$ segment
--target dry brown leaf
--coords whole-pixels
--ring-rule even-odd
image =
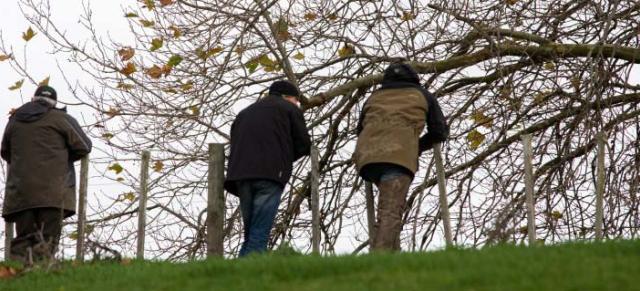
[[[125,47],[117,51],[120,57],[123,62],[130,60],[134,55],[135,54],[135,50],[133,48],[129,47]]]
[[[170,5],[174,3],[174,1],[172,0],[160,0],[161,5],[162,7]]]
[[[14,277],[18,274],[18,270],[12,267],[4,266],[0,266],[0,279],[9,279]]]
[[[49,85],[50,77],[48,76],[39,83],[39,86],[47,86]]]
[[[163,162],[158,160],[158,161],[155,162],[152,168],[155,170],[153,171],[160,172],[164,167],[164,166]]]
[[[154,65],[154,66],[145,70],[145,73],[150,77],[154,79],[159,79],[162,75],[164,72],[163,68],[160,67],[156,65]]]
[[[27,42],[31,40],[36,34],[30,26],[26,32],[23,32],[22,37]]]
[[[312,12],[309,12],[304,15],[305,20],[309,21],[313,21],[317,19],[317,14]]]
[[[127,76],[128,76],[136,72],[137,70],[137,69],[134,63],[130,62],[125,66],[125,67],[120,70],[120,74],[121,73]]]

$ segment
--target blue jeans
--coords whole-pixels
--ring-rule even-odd
[[[269,180],[243,180],[237,182],[238,191],[238,195],[240,199],[240,205],[244,226],[244,241],[238,256],[243,257],[251,253],[258,253],[266,251],[270,233],[278,208],[283,190],[283,186],[276,182]]]

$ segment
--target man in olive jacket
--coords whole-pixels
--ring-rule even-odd
[[[291,175],[293,162],[310,153],[310,140],[302,111],[298,106],[299,91],[292,83],[285,81],[276,81],[270,86],[269,96],[249,106],[240,112],[232,124],[231,133],[231,148],[225,187],[227,191],[239,197],[244,226],[244,239],[239,256],[243,257],[251,253],[266,251],[268,241],[283,190]]]
[[[375,183],[379,190],[378,213],[375,236],[372,242],[372,250],[400,250],[400,234],[403,226],[402,219],[408,191],[418,166],[419,155],[424,151],[432,148],[434,144],[446,140],[449,131],[445,118],[435,97],[420,86],[418,74],[407,64],[392,64],[385,71],[381,88],[373,93],[371,97],[366,101],[361,113],[357,129],[358,137],[355,154],[356,167],[361,177],[367,181]],[[420,137],[426,123],[428,132]]]
[[[55,108],[57,97],[55,90],[48,86],[42,86],[37,89],[31,102],[26,103],[11,114],[3,136],[1,147],[1,157],[8,163],[8,174],[6,184],[2,216],[8,222],[14,222],[17,236],[11,241],[11,255],[10,259],[27,263],[52,258],[56,252],[61,232],[63,219],[75,214],[76,201],[75,194],[75,175],[73,162],[82,158],[91,151],[92,143],[82,130],[77,121],[63,110]]]

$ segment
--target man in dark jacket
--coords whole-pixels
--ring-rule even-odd
[[[239,255],[242,257],[254,252],[266,252],[269,235],[276,215],[282,192],[291,175],[293,162],[310,153],[310,139],[302,112],[299,108],[297,99],[300,95],[299,91],[292,83],[285,81],[277,81],[270,86],[269,96],[251,105],[240,112],[231,127],[231,148],[225,187],[227,191],[239,197],[244,226],[244,240]]]
[[[434,144],[446,140],[449,130],[439,104],[432,94],[420,86],[418,74],[408,64],[392,64],[385,71],[381,88],[373,93],[371,97],[366,101],[361,113],[357,129],[358,138],[355,155],[355,162],[360,175],[363,179],[375,183],[379,190],[377,229],[372,242],[372,250],[400,250],[400,235],[402,228],[402,216],[405,206],[407,193],[416,171],[420,154],[424,151],[432,148]],[[428,132],[420,137],[426,123]]]
[[[6,222],[15,222],[17,236],[11,242],[11,255],[10,259],[27,263],[52,258],[56,252],[61,232],[63,219],[74,214],[76,205],[75,190],[75,175],[73,162],[82,158],[91,151],[92,143],[82,130],[77,121],[63,110],[55,108],[57,97],[55,90],[48,86],[42,86],[37,89],[31,102],[25,104],[13,112],[5,129],[1,146],[1,157],[8,163],[8,173],[2,215]]]

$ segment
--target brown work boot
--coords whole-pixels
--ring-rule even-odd
[[[392,179],[378,182],[377,186],[379,190],[378,212],[377,225],[375,237],[372,243],[372,249],[376,251],[382,250],[393,251],[400,251],[400,234],[403,226],[402,219],[406,202],[407,193],[411,184],[412,178],[406,175],[403,175]]]

